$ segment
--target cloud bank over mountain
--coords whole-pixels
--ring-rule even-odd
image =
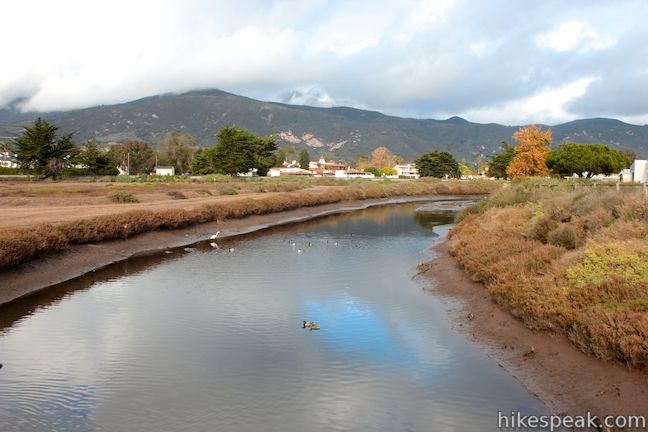
[[[473,121],[521,124],[532,122],[557,123],[583,117],[607,116],[642,124],[648,122],[648,28],[641,22],[648,13],[648,3],[640,1],[560,1],[531,2],[447,0],[431,1],[407,0],[338,1],[308,0],[221,0],[115,1],[105,2],[24,0],[0,5],[3,18],[3,66],[0,70],[0,108],[20,97],[22,110],[60,110],[122,102],[154,94],[204,88],[219,88],[259,99],[322,106],[346,105],[412,117],[439,118],[460,115]]]

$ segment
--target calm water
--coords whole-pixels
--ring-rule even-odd
[[[192,250],[128,261],[97,272],[0,311],[0,431],[313,431],[336,430],[370,431],[497,431],[497,411],[520,410],[527,414],[547,412],[545,406],[487,356],[450,329],[442,305],[412,278],[417,262],[428,259],[427,250],[452,219],[450,212],[424,213],[414,212],[420,203],[375,208],[219,242],[221,249],[212,249],[206,242]],[[321,331],[301,329],[302,319],[317,321]]]

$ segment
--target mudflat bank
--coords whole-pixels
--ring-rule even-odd
[[[425,284],[425,289],[439,297],[444,303],[455,329],[481,348],[510,373],[524,383],[528,389],[545,402],[555,414],[568,415],[585,415],[589,412],[597,416],[616,415],[648,415],[648,374],[640,370],[627,368],[616,361],[605,361],[585,354],[572,345],[565,336],[545,331],[533,331],[504,308],[496,303],[483,284],[472,280],[448,252],[447,243],[443,242],[432,248],[433,260],[418,266],[419,277]]]
[[[421,196],[399,197],[353,201],[344,201],[311,207],[304,207],[281,212],[250,216],[243,218],[203,223],[180,229],[147,232],[125,239],[70,245],[66,250],[43,256],[10,270],[0,271],[0,305],[10,302],[118,261],[126,260],[131,257],[163,251],[173,253],[173,249],[208,239],[219,230],[219,238],[248,233],[279,225],[298,222],[332,214],[358,210],[372,206],[415,201],[446,201],[467,199],[472,196],[437,195],[439,196]]]

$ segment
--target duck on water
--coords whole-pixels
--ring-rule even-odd
[[[304,328],[308,328],[312,331],[313,330],[320,330],[320,326],[317,324],[311,321],[308,321],[304,320],[303,323],[302,327]]]

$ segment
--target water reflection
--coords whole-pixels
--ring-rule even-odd
[[[546,412],[546,408],[497,365],[449,329],[442,306],[411,280],[410,272],[436,237],[433,230],[449,220],[450,214],[421,214],[415,211],[420,205],[402,204],[338,216],[221,241],[221,250],[201,244],[191,251],[140,258],[109,267],[2,310],[4,331],[0,335],[0,355],[5,366],[0,372],[0,430],[42,431],[63,430],[213,431],[356,430],[496,431],[496,411],[522,410],[527,413]],[[303,318],[320,323],[321,331],[306,331],[300,326]]]

